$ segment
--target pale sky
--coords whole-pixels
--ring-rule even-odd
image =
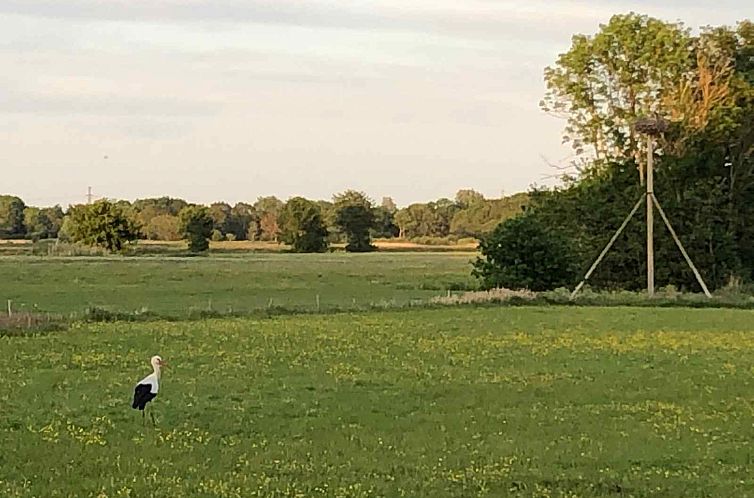
[[[592,33],[613,14],[637,11],[673,21],[682,20],[689,26],[728,24],[754,16],[754,2],[747,0],[590,0],[0,0],[0,193],[12,193],[35,205],[81,203],[90,184],[96,196],[131,199],[167,195],[195,202],[252,201],[261,195],[294,196],[324,199],[349,187],[364,191],[378,201],[389,194],[400,205],[452,196],[459,188],[473,188],[491,197],[526,190],[532,183],[545,184],[554,172],[544,161],[561,162],[571,151],[560,144],[563,122],[538,110],[544,92],[543,69],[568,47],[573,33]]]

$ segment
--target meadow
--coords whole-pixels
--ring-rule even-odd
[[[122,313],[147,312],[162,317],[180,319],[201,312],[212,311],[223,314],[242,314],[270,308],[312,312],[400,306],[426,300],[451,290],[473,289],[477,284],[470,274],[474,253],[376,253],[357,255],[342,253],[310,254],[235,252],[215,254],[209,257],[156,256],[152,257],[59,257],[7,256],[0,258],[0,300],[3,308],[9,298],[17,311],[36,311],[81,316],[91,306]]]
[[[745,310],[523,307],[519,308],[462,308],[173,322],[78,324],[67,332],[29,337],[0,338],[0,374],[5,384],[0,396],[0,497],[244,497],[248,496],[607,497],[754,496],[754,482],[751,478],[754,413],[751,356],[754,351],[754,313]],[[171,363],[154,406],[158,426],[143,426],[141,418],[129,405],[133,384],[149,371],[148,357],[156,352]]]

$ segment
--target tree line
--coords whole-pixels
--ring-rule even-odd
[[[325,250],[330,243],[345,243],[348,251],[361,252],[373,250],[372,238],[400,238],[421,241],[437,240],[452,241],[464,238],[480,238],[491,231],[500,222],[521,212],[529,197],[525,193],[497,199],[488,199],[478,192],[468,189],[458,191],[454,199],[442,199],[426,203],[416,203],[400,209],[390,197],[385,197],[379,205],[362,192],[350,190],[337,194],[329,201],[293,197],[285,202],[273,196],[260,198],[254,203],[239,202],[234,205],[219,201],[206,206],[193,204],[181,199],[166,197],[141,199],[131,202],[124,200],[102,200],[89,204],[74,205],[64,211],[60,206],[41,208],[26,205],[18,196],[0,195],[0,239],[41,239],[52,238],[100,246],[117,252],[127,242],[142,239],[169,241],[186,240],[192,250],[206,250],[209,241],[242,240],[283,242],[289,244],[294,251],[313,252]]]
[[[578,158],[558,188],[533,191],[525,214],[500,225],[480,246],[484,256],[476,263],[476,272],[488,286],[525,287],[535,290],[576,285],[644,191],[646,143],[634,125],[641,118],[659,119],[667,125],[656,150],[654,189],[675,229],[709,286],[715,288],[754,281],[754,23],[746,19],[734,27],[708,27],[695,34],[679,23],[670,23],[638,14],[616,15],[594,35],[574,35],[571,48],[544,72],[548,90],[541,107],[567,120],[563,139],[572,145]],[[646,285],[645,218],[638,212],[588,283],[597,288],[640,290]],[[660,219],[655,226],[656,283],[661,286],[672,284],[683,289],[699,290],[693,275]]]

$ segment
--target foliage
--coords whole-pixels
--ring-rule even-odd
[[[295,197],[288,200],[279,216],[281,239],[291,246],[293,252],[321,252],[327,249],[327,232],[319,206],[313,202],[301,197]]]
[[[259,219],[254,228],[253,238],[249,237],[250,240],[254,240],[277,241],[280,234],[280,228],[278,218],[285,204],[273,195],[268,197],[260,197],[255,203],[253,207],[258,214]]]
[[[456,237],[474,237],[480,239],[491,232],[500,223],[521,213],[528,202],[529,197],[527,193],[522,193],[500,199],[490,199],[476,198],[472,202],[464,201],[462,205],[467,206],[457,212],[453,217],[449,228],[450,234]]]
[[[20,198],[8,195],[0,195],[0,239],[22,238],[25,234],[24,225],[24,210],[26,206]]]
[[[206,252],[209,248],[209,239],[212,235],[213,231],[213,221],[207,208],[203,206],[187,206],[179,214],[179,231],[187,242],[189,251],[194,252]]]
[[[25,208],[24,213],[24,229],[26,233],[26,237],[37,240],[57,237],[63,222],[64,214],[61,207],[57,206],[49,208],[39,208],[30,206]]]
[[[533,192],[531,208],[546,226],[563,228],[578,256],[580,269],[584,273],[644,190],[630,172],[638,168],[641,172],[645,154],[630,125],[636,117],[654,113],[670,122],[670,130],[659,139],[655,172],[655,192],[693,260],[710,287],[717,289],[736,276],[751,282],[754,276],[754,202],[754,86],[754,64],[749,56],[754,52],[754,29],[748,20],[735,28],[706,28],[696,37],[680,26],[633,14],[615,17],[593,37],[575,36],[571,50],[546,72],[549,89],[544,105],[550,110],[562,112],[569,120],[564,139],[573,141],[577,149],[592,148],[597,159],[556,190]],[[642,208],[589,282],[599,288],[643,289],[646,270]],[[661,286],[673,283],[683,289],[698,289],[698,284],[659,218],[655,230],[656,283]]]
[[[548,290],[574,283],[575,277],[574,256],[566,238],[559,233],[548,228],[532,215],[523,215],[503,222],[488,236],[481,241],[480,248],[482,256],[475,261],[473,274],[482,280],[482,288],[489,289],[499,287],[514,289],[526,289],[534,291]]]
[[[347,242],[346,252],[369,252],[375,249],[371,242],[370,231],[375,227],[375,215],[372,202],[364,193],[350,190],[334,196],[334,203],[335,223],[345,234]]]
[[[184,200],[165,196],[158,198],[138,199],[131,204],[130,207],[136,215],[141,226],[148,227],[152,219],[158,216],[177,216],[189,204]],[[125,201],[120,201],[125,204],[129,204]],[[123,205],[124,211],[127,206]]]
[[[120,251],[127,242],[135,241],[140,235],[139,227],[136,221],[130,217],[117,205],[105,199],[101,199],[91,204],[74,206],[70,208],[68,214],[69,224],[66,228],[67,234],[73,242],[91,246],[101,247],[111,252]]]
[[[180,224],[180,220],[178,216],[175,216],[166,214],[156,216],[151,219],[145,230],[145,234],[148,239],[153,240],[174,241],[181,240]]]

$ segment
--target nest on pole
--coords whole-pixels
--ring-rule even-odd
[[[634,129],[639,133],[652,136],[659,136],[668,130],[668,122],[659,117],[654,117],[652,118],[639,118],[634,124]]]

